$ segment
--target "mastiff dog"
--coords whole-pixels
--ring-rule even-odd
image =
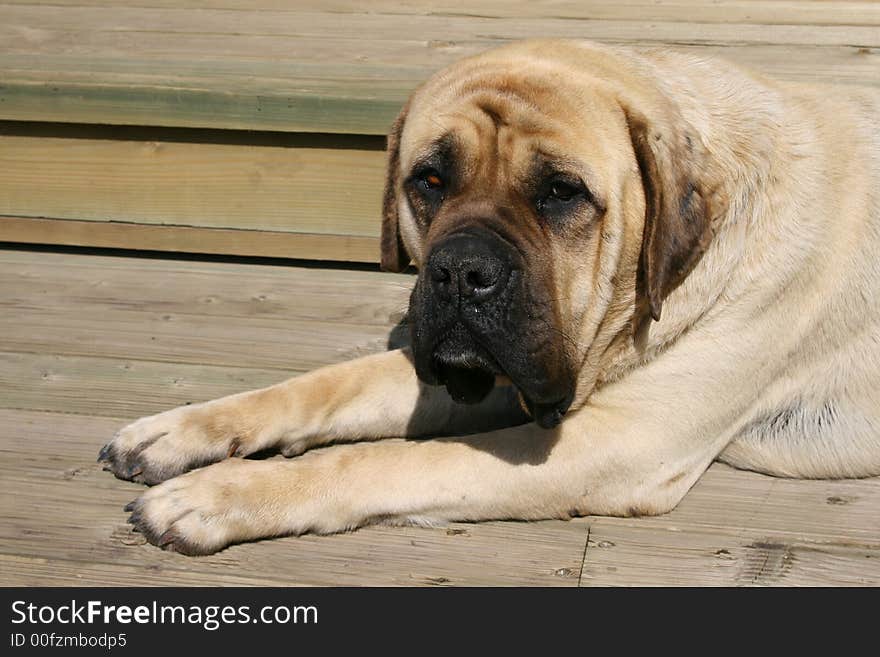
[[[412,94],[390,131],[380,257],[384,269],[418,268],[408,314],[411,346],[326,367],[271,387],[160,413],[125,426],[98,457],[116,476],[153,485],[126,508],[135,527],[157,546],[187,554],[209,554],[233,543],[278,535],[339,532],[368,524],[660,514],[673,509],[713,460],[777,476],[812,478],[866,477],[880,473],[880,91],[856,86],[824,87],[774,81],[719,60],[659,50],[639,51],[578,41],[523,41],[465,59],[435,74]],[[275,448],[291,459],[238,458]]]

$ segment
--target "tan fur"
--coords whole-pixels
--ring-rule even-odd
[[[531,41],[484,53],[438,73],[413,95],[393,134],[383,234],[385,267],[403,267],[409,254],[418,267],[447,225],[420,226],[402,194],[401,184],[422,148],[452,129],[466,146],[468,174],[491,199],[511,197],[536,147],[586,163],[581,175],[605,202],[603,210],[551,235],[525,223],[515,228],[545,264],[544,276],[555,293],[554,320],[567,337],[565,352],[579,370],[575,403],[562,425],[550,431],[527,424],[453,438],[407,441],[406,436],[460,432],[463,427],[501,426],[516,411],[515,392],[501,385],[478,407],[458,407],[443,390],[419,383],[407,351],[395,351],[325,368],[272,387],[142,419],[123,429],[102,454],[117,475],[156,483],[134,504],[134,521],[154,543],[189,553],[213,552],[233,542],[280,534],[340,531],[373,522],[416,522],[664,513],[676,505],[713,459],[785,477],[860,477],[880,474],[880,138],[880,92],[852,87],[826,88],[773,82],[726,63],[661,50],[640,52],[578,42]],[[330,442],[386,440],[325,447],[284,462],[224,459],[275,446],[291,456]],[[174,476],[214,460],[209,467]]]

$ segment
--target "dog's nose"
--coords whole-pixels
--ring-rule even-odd
[[[504,250],[497,238],[469,233],[456,233],[444,240],[433,249],[428,262],[428,273],[434,290],[442,299],[449,300],[456,298],[474,304],[484,302],[497,296],[505,287],[509,278],[510,268],[504,255]]]

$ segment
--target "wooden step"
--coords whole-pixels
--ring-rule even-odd
[[[384,139],[375,137],[340,138],[332,135],[256,133],[170,129],[138,129],[98,126],[0,122],[0,169],[5,172],[0,191],[0,227],[0,240],[250,255],[373,262],[378,260],[379,219],[384,173]],[[39,218],[69,220],[61,222],[32,221]]]
[[[269,0],[0,0],[0,169],[0,241],[371,262],[378,262],[379,209],[383,180],[383,136],[410,92],[434,71],[458,59],[512,40],[533,37],[587,38],[607,43],[646,46],[666,45],[701,54],[722,56],[781,79],[880,86],[880,4],[869,2],[701,0],[562,0],[550,3],[447,0],[440,2]]]
[[[596,2],[414,3],[402,9],[397,3],[315,2],[263,2],[259,12],[253,3],[219,2],[109,2],[79,0],[45,5],[20,2],[0,5],[0,119],[368,134],[384,134],[409,92],[433,71],[457,59],[513,39],[536,37],[588,38],[603,42],[648,45],[668,44],[724,56],[784,78],[880,84],[878,57],[880,10],[875,3],[855,2]]]

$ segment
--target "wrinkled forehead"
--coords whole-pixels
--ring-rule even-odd
[[[503,161],[514,169],[525,169],[542,160],[553,161],[590,162],[609,157],[625,142],[625,128],[622,114],[613,99],[587,76],[572,79],[571,71],[530,63],[528,67],[519,67],[510,63],[505,65],[486,65],[472,69],[444,71],[431,80],[413,96],[401,140],[401,167],[406,172],[441,148],[454,149],[457,158]]]

